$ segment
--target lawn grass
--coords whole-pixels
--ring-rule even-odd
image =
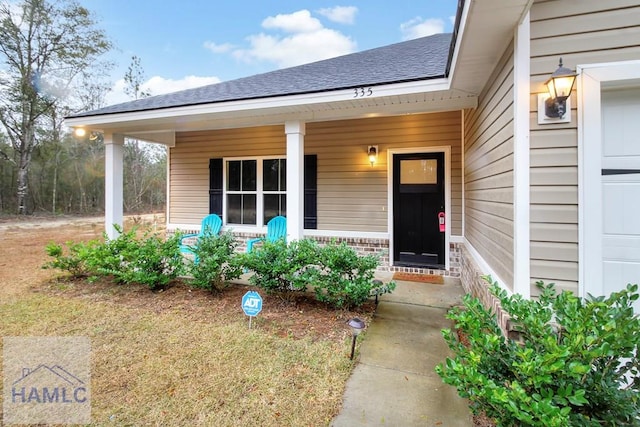
[[[143,307],[124,306],[108,301],[98,301],[87,298],[65,298],[63,293],[55,295],[35,292],[0,304],[0,336],[88,336],[92,341],[92,425],[179,426],[191,425],[222,426],[254,425],[265,426],[327,426],[339,409],[346,381],[353,366],[346,356],[348,341],[284,337],[259,326],[249,331],[245,316],[223,316],[200,320],[184,315],[184,310],[154,310]]]

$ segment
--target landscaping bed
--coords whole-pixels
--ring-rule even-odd
[[[242,424],[270,425],[327,425],[340,409],[345,385],[354,365],[349,359],[350,333],[345,322],[355,315],[369,321],[375,307],[370,301],[356,309],[331,309],[308,293],[299,292],[284,296],[259,291],[263,298],[262,312],[252,320],[252,330],[240,306],[242,295],[255,287],[234,284],[216,293],[191,287],[178,279],[157,290],[137,285],[117,285],[103,277],[90,283],[85,279],[69,280],[60,271],[40,268],[49,260],[44,249],[49,242],[85,241],[100,238],[104,226],[94,219],[64,219],[63,221],[5,222],[0,230],[3,245],[0,250],[0,336],[88,336],[91,340],[92,425],[209,425],[230,426]],[[161,221],[145,224],[155,228]]]

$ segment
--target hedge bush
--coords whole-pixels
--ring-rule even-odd
[[[458,334],[452,330],[443,330],[443,337],[456,356],[435,368],[445,383],[455,386],[460,396],[469,399],[473,413],[483,412],[502,426],[640,426],[640,365],[638,359],[638,346],[640,342],[640,318],[634,315],[633,304],[639,298],[637,284],[605,297],[580,299],[570,292],[557,293],[553,284],[538,283],[541,293],[538,299],[527,300],[518,295],[509,296],[488,278],[492,293],[499,299],[504,310],[509,314],[513,327],[522,335],[518,341],[505,338],[497,323],[495,314],[486,309],[477,298],[465,295],[462,308],[454,308],[447,316],[455,322],[455,329],[466,339],[460,340]]]
[[[183,273],[183,258],[179,249],[180,234],[176,234],[166,240],[157,234],[145,233],[141,238],[137,238],[137,232],[135,228],[127,232],[116,226],[116,230],[120,233],[116,239],[110,239],[104,234],[104,242],[92,241],[86,244],[78,243],[67,243],[68,250],[66,255],[61,245],[52,243],[47,246],[46,252],[55,259],[44,265],[45,268],[56,268],[70,272],[75,277],[86,275],[93,279],[106,276],[113,277],[114,281],[121,284],[141,284],[155,290],[164,287],[172,280]]]
[[[268,242],[258,249],[241,256],[241,265],[255,273],[250,279],[252,284],[269,292],[285,292],[313,290],[317,299],[335,308],[350,308],[362,305],[374,294],[391,293],[395,287],[395,283],[391,282],[386,284],[376,283],[373,278],[380,259],[374,255],[360,256],[355,250],[344,243],[338,244],[334,242],[321,246],[313,239],[302,239],[288,244],[283,240]]]
[[[224,289],[229,281],[239,278],[242,273],[242,267],[237,261],[235,254],[238,243],[231,233],[224,233],[218,236],[214,235],[206,235],[199,238],[196,245],[191,248],[198,262],[189,261],[189,265],[188,270],[191,276],[188,280],[190,285],[197,288],[201,288],[209,290],[213,292],[218,292]]]
[[[317,300],[337,309],[348,309],[362,305],[372,296],[392,292],[395,288],[395,282],[384,283],[372,279],[380,259],[374,255],[361,256],[345,243],[338,244],[334,242],[321,246],[313,239],[301,239],[287,244],[284,238],[274,242],[267,241],[250,253],[236,253],[238,244],[232,235],[227,233],[217,236],[204,236],[191,248],[199,262],[186,261],[179,250],[180,234],[176,234],[165,240],[154,234],[147,233],[139,239],[135,228],[127,233],[118,228],[120,235],[114,239],[105,238],[104,242],[68,243],[66,251],[60,244],[50,243],[46,249],[53,260],[45,264],[44,268],[55,268],[70,272],[75,277],[90,276],[90,280],[108,275],[121,284],[143,284],[152,289],[162,288],[177,277],[187,272],[190,276],[187,280],[191,286],[207,289],[213,292],[222,290],[228,282],[241,276],[243,270],[255,272],[249,279],[251,284],[270,293],[286,294],[297,291],[313,291]]]
[[[278,292],[283,293],[305,290],[310,276],[307,266],[314,263],[317,258],[318,247],[315,241],[308,239],[294,241],[288,244],[283,238],[273,242],[266,241],[258,248],[249,253],[240,254],[239,263],[246,269],[255,272],[250,278],[250,283],[270,293]]]

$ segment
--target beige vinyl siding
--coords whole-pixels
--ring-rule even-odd
[[[479,103],[476,109],[466,111],[464,123],[465,129],[465,236],[469,242],[509,288],[513,289],[513,276],[514,214],[513,203],[514,127],[513,122],[514,108],[513,45],[510,45],[498,64],[487,86],[479,98]]]
[[[389,193],[387,175],[388,149],[408,149],[441,146],[451,146],[452,216],[452,235],[461,235],[462,225],[461,150],[461,112],[436,113],[314,123],[308,123],[305,141],[305,152],[318,154],[318,230],[388,232],[388,201]],[[368,161],[367,145],[378,145],[379,152],[376,164],[372,167]]]
[[[318,155],[318,230],[387,232],[388,210],[387,149],[420,148],[438,146],[451,146],[452,235],[462,235],[461,116],[460,111],[313,123],[306,123],[305,153]],[[170,222],[178,224],[198,224],[201,218],[208,213],[209,158],[286,155],[286,139],[283,126],[265,127],[181,133],[176,135],[176,146],[170,150]],[[378,145],[379,153],[377,163],[372,167],[368,160],[367,145]]]
[[[286,140],[284,132],[284,126],[267,126],[263,127],[176,133],[176,146],[170,149],[170,178],[169,182],[170,200],[169,222],[179,224],[199,224],[203,216],[209,214],[209,159],[227,157],[243,157],[285,155],[286,151]]]
[[[530,15],[531,23],[531,137],[531,269],[532,281],[556,282],[562,289],[578,291],[578,165],[576,91],[571,98],[572,118],[570,123],[545,125],[537,125],[537,92],[544,92],[543,83],[557,67],[559,58],[563,58],[564,66],[575,70],[577,65],[640,59],[640,4],[635,0],[603,0],[556,1],[537,1],[533,4]]]

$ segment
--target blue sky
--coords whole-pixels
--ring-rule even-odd
[[[382,46],[414,38],[442,32],[451,32],[458,0],[430,0],[426,1],[404,0],[354,0],[346,2],[286,0],[233,1],[195,0],[168,1],[148,0],[79,0],[81,4],[94,13],[100,27],[104,29],[116,47],[108,57],[117,64],[112,74],[114,86],[107,99],[108,104],[129,100],[122,91],[123,83],[122,78],[130,63],[132,54],[139,57],[146,79],[145,88],[154,95],[251,75]]]

